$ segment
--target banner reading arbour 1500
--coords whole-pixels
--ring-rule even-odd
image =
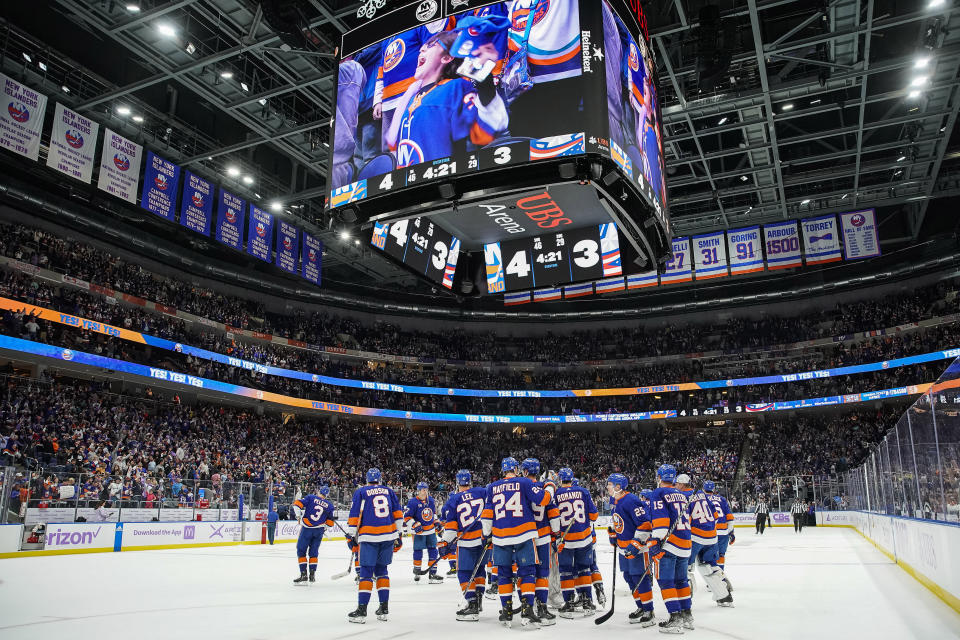
[[[336,207],[432,179],[560,157],[595,152],[611,157],[610,127],[615,126],[617,146],[625,164],[636,164],[633,170],[620,166],[647,195],[662,218],[665,208],[657,94],[648,42],[624,0],[613,0],[613,6],[593,0],[510,0],[502,2],[463,1],[438,12],[411,12],[405,7],[345,34],[338,78],[330,206]],[[629,29],[611,8],[619,14],[628,13]]]

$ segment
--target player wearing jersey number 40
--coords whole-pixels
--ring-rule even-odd
[[[503,478],[488,485],[486,501],[481,516],[483,535],[489,538],[493,546],[493,562],[497,569],[498,585],[502,608],[499,620],[505,626],[512,627],[513,615],[513,567],[516,563],[521,593],[521,625],[525,626],[531,623],[539,625],[541,621],[534,608],[535,577],[537,561],[535,540],[539,536],[534,516],[533,505],[548,508],[556,491],[556,476],[552,474],[541,489],[531,479],[517,476],[520,466],[516,459],[508,457],[501,462]]]
[[[690,477],[685,474],[678,477],[678,487],[688,498],[688,512],[691,524],[691,554],[689,558],[688,575],[692,572],[695,565],[699,565],[699,570],[718,605],[724,607],[733,607],[733,600],[723,580],[723,572],[717,564],[718,554],[716,524],[722,515],[703,491],[694,491]]]

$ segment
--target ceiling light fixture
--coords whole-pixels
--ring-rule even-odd
[[[245,92],[247,92],[249,91],[249,87],[248,86],[245,82],[241,82],[240,85],[241,89]]]
[[[914,68],[919,69],[923,69],[929,64],[930,58],[926,56],[918,58],[915,62]]]
[[[346,230],[344,230],[340,232],[340,236],[342,240],[346,240],[345,241],[350,239],[350,232]]]
[[[24,52],[22,55],[26,62],[30,63],[31,61],[32,63],[32,57],[28,54]]]
[[[192,42],[188,42],[185,47],[185,50],[188,55],[192,55],[197,51],[196,47]]]
[[[174,37],[176,34],[176,30],[170,25],[166,23],[161,23],[157,25],[157,29],[160,35],[167,37]]]
[[[748,181],[748,176],[744,175],[742,175],[740,179],[744,182]]]
[[[918,98],[921,94],[922,93],[918,90],[911,90],[908,94],[908,98],[910,99],[914,99]]]
[[[910,85],[916,87],[922,86],[927,80],[927,76],[917,76],[911,80]]]
[[[46,64],[42,61],[38,61],[38,66],[42,71],[46,72],[48,69]]]
[[[801,201],[801,205],[806,205],[810,203],[812,201],[809,199],[805,199]]]
[[[897,158],[897,162],[901,162],[905,160],[906,159],[906,155],[902,155]]]
[[[718,125],[722,125],[726,123],[728,119],[725,115],[724,117],[723,117],[719,120]]]
[[[136,13],[140,12],[141,8],[138,4],[131,3],[127,3],[125,7],[128,12],[132,13]]]
[[[262,98],[258,100],[258,103],[262,106],[266,106],[267,104],[267,100],[266,98]]]
[[[278,201],[274,201],[270,203],[269,207],[272,211],[277,212],[281,211],[282,209],[282,205],[283,204]]]
[[[847,198],[849,194],[847,193],[845,193],[841,198],[841,200],[843,200]]]
[[[811,100],[810,104],[811,106],[814,105],[821,103],[821,99],[820,98],[816,98],[818,99]]]
[[[233,72],[229,70],[225,70],[220,73],[220,77],[226,79],[231,79],[233,76]]]
[[[132,118],[133,121],[137,123],[142,123],[144,120],[143,116],[138,115],[134,115]]]
[[[782,105],[782,110],[785,111],[792,110],[794,106],[793,103],[787,103]]]
[[[70,93],[70,89],[66,85],[62,85],[61,88],[61,90],[65,93]]]
[[[237,177],[240,173],[240,169],[234,166],[228,166],[226,169],[227,174],[232,177]]]
[[[122,116],[126,116],[130,115],[131,111],[129,107],[125,106],[119,106],[116,110],[118,114]]]
[[[242,180],[245,184],[249,185],[253,184],[254,180],[253,176],[248,175],[244,175],[246,176],[243,176]]]

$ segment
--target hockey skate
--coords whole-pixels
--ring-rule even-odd
[[[388,603],[382,601],[375,613],[378,620],[383,621],[387,621],[389,613],[388,607]]]
[[[682,625],[684,629],[689,630],[694,630],[694,624],[692,613],[690,609],[680,611],[682,621]]]
[[[642,628],[650,627],[657,623],[652,611],[646,611],[642,609],[638,609],[628,615],[628,620],[630,624],[640,624]]]
[[[551,626],[556,624],[556,616],[549,612],[547,605],[543,603],[538,603],[537,608],[537,614],[540,619],[541,626]]]
[[[584,617],[594,616],[597,610],[596,605],[592,601],[592,600],[582,595],[580,601],[580,605],[582,609]]]
[[[513,614],[511,609],[504,608],[500,611],[499,622],[504,626],[508,628],[512,628]]]
[[[305,585],[308,581],[308,577],[306,573],[301,573],[299,577],[293,580],[293,583],[297,585]]]
[[[444,580],[443,576],[434,573],[429,575],[428,582],[430,584],[441,584]]]
[[[352,623],[365,624],[366,620],[367,612],[367,605],[358,605],[357,609],[352,612],[348,614],[348,621]]]
[[[456,567],[457,566],[454,566],[450,568],[446,574],[448,576],[453,576],[457,575],[458,571]]]
[[[607,600],[602,582],[598,582],[593,585],[595,591],[596,597],[598,603],[601,607],[605,606]]]
[[[310,583],[314,583],[316,581],[315,576],[315,570],[311,570],[309,574],[309,581]]]
[[[480,611],[478,601],[477,599],[471,599],[463,609],[457,611],[456,616],[456,620],[461,621],[478,621]]]
[[[670,614],[670,619],[658,623],[660,633],[679,634],[684,633],[683,626],[683,620],[681,615],[678,611]]]
[[[566,601],[563,606],[558,609],[557,615],[563,618],[572,619],[578,617],[574,598],[570,598],[572,599]]]
[[[524,602],[521,607],[521,626],[525,626],[532,624],[539,626],[541,624],[541,620],[532,606]]]
[[[727,607],[731,608],[734,607],[732,595],[728,593],[726,597],[716,601],[719,607]]]

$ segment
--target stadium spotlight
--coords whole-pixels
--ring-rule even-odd
[[[169,24],[165,23],[161,23],[157,25],[157,29],[160,34],[165,37],[174,37],[176,34],[176,30]]]
[[[32,57],[28,54],[25,51],[22,55],[26,62],[30,63],[31,61],[32,63]]]
[[[785,111],[792,110],[794,106],[793,103],[787,103],[782,105],[782,111]]]
[[[196,51],[197,50],[195,45],[191,42],[187,42],[186,46],[185,47],[185,52],[189,55],[193,55]]]
[[[66,85],[62,85],[61,88],[61,90],[65,93],[70,93],[70,89]]]
[[[741,181],[745,182],[749,180],[748,176],[744,175],[743,174],[740,178]]]
[[[131,111],[129,107],[125,106],[119,106],[116,110],[118,114],[122,116],[126,116],[130,115]]]
[[[126,10],[131,13],[136,13],[140,12],[141,8],[140,8],[139,4],[133,3],[127,3],[125,7]]]
[[[249,87],[245,82],[241,82],[240,85],[241,89],[245,92],[249,92]]]
[[[931,59],[927,56],[920,56],[915,62],[914,68],[918,69],[922,69],[926,67]]]
[[[242,179],[243,183],[247,185],[252,185],[254,181],[253,177],[249,175],[244,175]]]
[[[718,126],[722,125],[726,123],[728,119],[726,116],[723,116],[718,122]]]
[[[945,4],[945,0],[931,0],[929,3],[927,8],[931,9],[940,7],[944,5]]]
[[[360,242],[359,239],[354,239],[354,244],[359,246]]]
[[[240,170],[236,167],[234,166],[230,166],[226,168],[226,170],[227,174],[232,177],[236,177],[240,174]]]
[[[270,203],[269,207],[271,211],[278,212],[282,210],[282,205],[283,204],[278,201],[274,201]]]
[[[926,83],[928,77],[924,76],[917,76],[911,80],[910,85],[914,87],[919,87]]]
[[[42,71],[46,72],[48,69],[46,64],[42,61],[38,61],[37,65]]]
[[[906,159],[906,155],[902,154],[897,158],[897,162],[901,162],[905,160]]]
[[[233,76],[233,72],[229,70],[225,70],[220,73],[220,77],[224,79],[231,79]]]
[[[922,93],[918,90],[911,90],[908,94],[908,98],[910,99],[914,99],[918,98],[921,94]]]
[[[143,116],[138,115],[134,115],[132,118],[133,121],[137,123],[142,123],[144,120]]]
[[[258,100],[258,103],[262,106],[266,106],[267,104],[267,100],[266,98],[262,98]]]
[[[348,230],[344,229],[339,234],[341,239],[345,241],[349,240],[351,236],[350,232]]]
[[[809,204],[812,201],[808,198],[801,201],[801,206]]]

